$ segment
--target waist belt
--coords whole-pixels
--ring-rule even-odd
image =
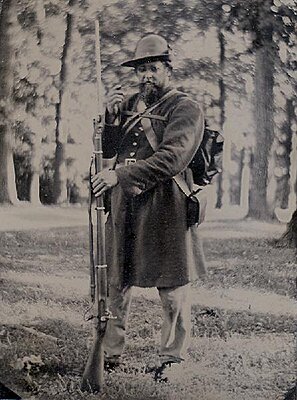
[[[117,168],[125,166],[131,165],[135,163],[136,163],[137,160],[134,158],[127,158],[122,162],[116,163],[114,168],[116,169]]]

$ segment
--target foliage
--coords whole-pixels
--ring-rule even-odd
[[[255,52],[269,29],[273,29],[273,50],[275,54],[277,76],[286,76],[289,80],[284,91],[295,86],[293,71],[295,67],[294,46],[296,42],[295,16],[296,10],[292,1],[248,0],[244,2],[237,0],[194,1],[168,0],[162,2],[139,0],[119,0],[98,2],[93,0],[75,1],[40,1],[27,0],[16,2],[14,17],[11,23],[11,36],[14,53],[14,85],[12,98],[14,105],[11,117],[13,123],[28,126],[33,117],[41,124],[31,129],[36,139],[32,146],[38,147],[40,143],[48,143],[42,147],[40,165],[40,177],[45,174],[42,170],[43,158],[51,158],[59,128],[64,144],[73,143],[77,149],[74,162],[66,168],[68,181],[73,176],[85,177],[88,167],[86,154],[91,154],[92,119],[96,114],[96,77],[94,43],[94,18],[100,17],[103,83],[106,90],[117,81],[123,82],[124,90],[128,92],[130,84],[136,82],[132,71],[118,67],[120,63],[130,57],[139,38],[149,32],[157,32],[168,38],[174,53],[174,77],[176,85],[192,94],[202,104],[214,123],[219,124],[221,103],[218,83],[224,81],[226,102],[233,103],[234,110],[240,105],[246,114],[246,104],[252,102],[250,82],[255,72]],[[18,143],[16,153],[24,152],[18,163],[24,160],[24,171],[28,166],[26,148],[21,149]],[[254,127],[248,123],[243,129],[252,137]],[[224,36],[224,55],[219,45],[220,34]],[[234,118],[230,112],[225,116],[227,125]],[[78,191],[83,191],[83,182],[76,180]],[[240,143],[239,135],[234,131],[234,142]],[[45,193],[51,185],[47,185],[40,190]],[[71,19],[71,27],[68,38],[66,34]],[[49,192],[47,198],[53,198]],[[48,179],[55,175],[50,173]]]

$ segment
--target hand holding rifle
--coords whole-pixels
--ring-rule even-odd
[[[116,174],[114,170],[111,170],[107,168],[105,169],[104,169],[100,172],[92,176],[91,180],[92,184],[93,192],[94,193],[96,198],[100,196],[105,192],[118,184],[118,179]]]

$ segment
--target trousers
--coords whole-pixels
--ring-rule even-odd
[[[189,301],[189,297],[190,284],[167,288],[157,288],[161,301],[163,313],[163,321],[161,329],[161,340],[159,354],[161,357],[169,360],[172,359],[180,361],[186,357],[186,351],[189,343],[191,324],[191,305]],[[114,286],[109,287],[109,307],[111,312],[116,319],[110,319],[108,322],[104,339],[105,358],[110,359],[120,357],[123,352],[125,344],[125,335],[132,296],[132,287],[127,287],[121,290]]]

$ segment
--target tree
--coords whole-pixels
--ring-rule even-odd
[[[284,110],[281,109],[277,111],[283,114],[283,120],[276,135],[275,142],[274,161],[275,163],[274,174],[276,181],[275,206],[285,209],[288,207],[290,192],[290,157],[292,150],[292,139],[293,135],[292,124],[294,117],[293,99],[291,98],[284,99],[285,103]]]
[[[12,6],[10,0],[5,0],[0,3],[0,166],[1,164],[0,173],[0,203],[8,203],[13,204],[17,203],[17,195],[16,191],[12,141],[11,122],[9,116],[11,108],[11,99],[13,82],[12,65],[12,52],[10,44],[9,32],[9,28],[12,11]]]
[[[66,25],[64,42],[61,57],[61,63],[59,89],[59,100],[56,106],[56,145],[54,167],[54,202],[60,204],[67,202],[67,172],[66,157],[67,135],[67,116],[66,118],[67,112],[66,110],[67,106],[67,94],[65,94],[67,85],[67,68],[68,56],[73,27],[73,16],[70,12],[66,12]],[[72,6],[74,2],[69,0],[69,5]]]
[[[41,132],[43,131],[42,126],[38,118],[32,115],[31,119],[31,123],[30,123],[33,134],[31,138],[32,147],[31,156],[31,169],[30,192],[29,190],[30,197],[30,201],[32,205],[40,205],[40,178],[41,170],[40,172],[41,164],[41,137],[42,139]]]
[[[266,193],[268,174],[268,164],[273,135],[273,89],[274,63],[276,55],[273,40],[273,23],[270,8],[271,4],[271,0],[265,0],[261,2],[257,0],[251,0],[244,3],[232,0],[225,3],[230,7],[229,15],[225,25],[226,29],[232,31],[235,25],[241,31],[252,35],[252,45],[249,51],[255,56],[254,73],[254,108],[255,136],[256,144],[252,156],[253,163],[252,168],[252,183],[250,191],[249,208],[249,216],[259,219],[264,219],[268,217],[268,210],[266,197]]]
[[[22,30],[16,44],[17,58],[13,67],[15,79],[13,93],[16,120],[20,115],[16,102],[25,108],[24,126],[31,126],[34,119],[39,120],[41,127],[31,127],[30,140],[31,173],[36,187],[41,172],[42,198],[59,203],[67,201],[70,180],[83,182],[83,176],[87,170],[87,157],[83,157],[84,151],[91,151],[92,118],[96,115],[94,41],[94,20],[100,13],[103,76],[104,84],[108,87],[117,80],[124,83],[124,91],[134,79],[133,72],[116,67],[123,61],[131,56],[136,43],[143,34],[153,31],[158,32],[167,37],[179,54],[174,75],[177,86],[192,94],[199,101],[206,104],[206,111],[211,110],[217,117],[215,122],[222,127],[228,119],[229,106],[233,101],[233,93],[248,101],[245,90],[245,77],[253,75],[256,84],[254,112],[257,130],[255,136],[256,144],[254,154],[253,184],[251,194],[251,215],[262,218],[270,217],[271,211],[267,212],[267,198],[268,164],[274,125],[272,115],[274,76],[276,70],[283,67],[278,64],[276,35],[284,42],[285,25],[289,27],[287,20],[290,16],[289,5],[284,6],[281,0],[274,0],[279,5],[273,9],[271,0],[245,0],[217,0],[210,2],[206,0],[167,0],[163,2],[139,0],[110,0],[99,4],[94,0],[60,2],[56,0],[50,2],[25,0],[17,3],[17,17]],[[207,36],[217,43],[210,58],[207,54]],[[262,62],[266,56],[272,58],[269,66]],[[250,46],[244,43],[248,35],[253,38]],[[48,173],[46,183],[43,170],[46,164]],[[200,47],[204,40],[205,52],[201,55]],[[224,203],[228,204],[229,192],[225,194]],[[240,48],[237,44],[237,37],[243,42]],[[248,138],[253,134],[251,129],[246,131]],[[259,211],[258,202],[263,205],[263,210]],[[233,165],[239,158],[233,157]],[[228,184],[222,187],[228,192]],[[266,96],[261,94],[266,89]],[[85,185],[81,182],[82,191]],[[42,169],[38,172],[39,164]],[[238,136],[244,133],[239,131]]]
[[[255,38],[254,42],[255,50],[255,94],[254,111],[256,142],[253,154],[252,183],[250,194],[250,199],[249,216],[259,219],[271,218],[272,214],[268,207],[266,193],[268,182],[268,166],[271,146],[273,141],[274,133],[273,111],[274,103],[273,89],[274,81],[274,73],[276,53],[273,41],[273,29],[272,18],[270,9],[271,5],[270,1],[266,0],[262,5],[258,4],[257,16],[254,20]]]
[[[292,215],[290,220],[287,225],[287,229],[278,241],[278,245],[291,246],[297,248],[297,203],[296,208]],[[287,120],[286,127],[287,131],[286,132],[289,138],[290,147],[294,142],[296,146],[296,140],[292,141],[293,129],[292,130],[293,123],[296,128],[297,124],[297,117],[293,106],[294,102],[290,99],[291,100],[287,100]],[[294,174],[296,180],[296,162],[297,160],[292,158],[291,161],[293,165],[291,167],[295,169]],[[294,185],[293,190],[295,190],[295,199],[297,199],[297,179]],[[296,155],[296,151],[295,149],[291,152]]]
[[[269,162],[271,155],[271,148],[274,136],[274,94],[273,90],[274,86],[274,76],[276,67],[279,67],[279,56],[275,42],[276,38],[283,42],[287,42],[292,32],[294,32],[294,22],[295,15],[293,2],[289,1],[273,0],[249,0],[243,3],[237,0],[225,1],[231,8],[228,23],[231,29],[235,24],[244,32],[249,32],[253,40],[249,51],[255,55],[254,78],[254,85],[255,89],[254,96],[255,144],[253,151],[252,158],[252,182],[250,190],[249,216],[259,219],[264,219],[273,217],[273,210],[269,209],[269,205],[267,201],[268,171]]]
[[[45,3],[41,0],[34,1],[26,0],[17,4],[17,20],[15,28],[15,40],[14,44],[17,55],[17,64],[15,69],[14,96],[14,119],[20,122],[31,131],[29,143],[31,148],[30,177],[28,183],[32,187],[28,191],[30,195],[30,201],[36,205],[39,201],[39,192],[45,200],[60,203],[67,201],[67,172],[65,155],[66,135],[61,128],[65,126],[64,109],[63,103],[68,103],[64,99],[65,86],[67,86],[65,75],[65,67],[71,16],[69,12],[72,2],[61,4],[57,2]],[[39,188],[40,175],[44,175],[41,167],[44,163],[55,172],[46,175],[51,179],[46,181],[46,187]],[[55,152],[52,152],[52,141],[56,141]],[[43,185],[44,178],[40,181]]]
[[[289,206],[289,210],[294,204],[294,198],[297,203],[297,176],[296,170],[297,158],[297,138],[296,134],[297,120],[296,97],[295,95],[297,87],[296,76],[296,68],[297,64],[296,59],[297,54],[296,49],[297,38],[296,27],[296,4],[292,7],[286,7],[284,2],[279,2],[278,7],[274,7],[274,12],[278,11],[281,17],[282,23],[284,24],[283,35],[278,39],[281,40],[280,49],[280,57],[282,64],[283,79],[286,81],[282,93],[285,98],[285,112],[286,118],[283,123],[279,138],[282,146],[278,155],[279,161],[280,171],[284,170],[286,174],[279,174],[283,177],[281,180],[283,191],[287,196],[281,200],[286,203],[281,205]],[[295,203],[295,210],[292,214],[291,219],[287,225],[287,229],[278,241],[278,245],[293,246],[297,249],[297,204]],[[288,193],[290,188],[292,193]],[[285,149],[288,151],[283,151]]]
[[[296,209],[293,213],[291,219],[288,224],[286,230],[279,240],[277,241],[278,245],[291,246],[297,248],[297,207]]]

